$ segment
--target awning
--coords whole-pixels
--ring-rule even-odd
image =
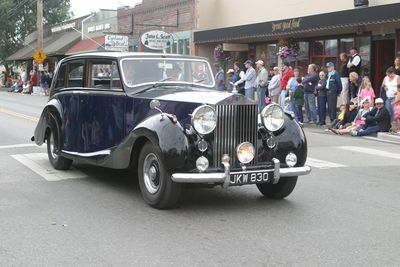
[[[104,51],[105,36],[102,36],[98,37],[89,39],[85,39],[80,41],[70,48],[66,53],[66,55],[70,55],[75,54],[86,52],[100,51]]]
[[[308,16],[283,20],[258,23],[238,26],[214,29],[194,32],[194,43],[210,43],[227,41],[232,40],[240,40],[252,38],[269,37],[275,37],[304,33],[350,27],[385,23],[400,22],[400,3],[362,8],[357,8],[350,10]]]
[[[61,33],[51,35],[43,39],[43,51],[46,53],[47,57],[56,56],[60,56],[65,55],[65,53],[81,36],[81,34],[75,31],[69,31]],[[27,60],[33,58],[33,55],[37,49],[37,39],[19,50],[15,53],[8,57],[6,60],[11,61]]]

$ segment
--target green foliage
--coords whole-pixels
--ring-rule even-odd
[[[19,49],[23,46],[23,41],[25,37],[36,30],[37,0],[0,0],[0,62]],[[69,19],[74,15],[70,11],[70,0],[44,0],[43,9],[43,17],[44,27],[53,25]]]

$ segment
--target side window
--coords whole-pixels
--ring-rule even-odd
[[[84,62],[82,61],[74,61],[68,63],[68,72],[67,76],[68,80],[68,87],[84,87]]]
[[[55,88],[63,88],[65,85],[65,80],[66,68],[66,64],[62,64],[64,65],[61,65],[58,71],[57,78],[55,85]]]
[[[121,89],[121,82],[117,62],[113,60],[93,60],[89,62],[90,82],[90,87],[100,89]]]

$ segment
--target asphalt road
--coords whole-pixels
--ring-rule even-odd
[[[38,118],[47,98],[0,92],[0,266],[400,266],[400,260],[400,146],[361,138],[336,136],[317,128],[305,128],[309,144],[309,164],[314,167],[310,176],[300,177],[294,192],[286,200],[276,201],[264,199],[254,185],[225,189],[187,189],[177,209],[162,211],[151,208],[142,201],[138,184],[128,171],[117,171],[83,165],[74,165],[74,170],[66,175],[53,173],[50,167],[46,168],[47,176],[22,163],[21,158],[44,156],[45,148],[32,146],[30,140]],[[59,177],[54,181],[49,181],[49,177]]]

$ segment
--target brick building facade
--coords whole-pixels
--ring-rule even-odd
[[[155,30],[163,30],[172,34],[176,44],[176,48],[171,48],[170,52],[179,53],[180,47],[183,52],[190,53],[192,50],[192,32],[197,26],[197,21],[196,8],[198,0],[143,0],[143,2],[132,8],[126,7],[118,9],[118,33],[127,34],[136,42],[133,42],[140,46],[136,49],[142,52],[144,48],[140,45],[139,39],[144,32]],[[181,40],[189,38],[187,42]]]

